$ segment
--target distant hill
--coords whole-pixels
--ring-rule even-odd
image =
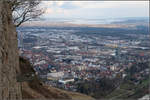
[[[143,18],[127,18],[123,20],[112,22],[112,24],[148,24],[149,22],[149,18],[145,17],[141,17]]]
[[[145,17],[140,17],[142,18],[126,18],[110,19],[84,19],[80,19],[82,23],[77,23],[79,22],[74,23],[74,20],[68,20],[70,21],[63,20],[65,21],[59,20],[61,21],[57,20],[59,21],[45,20],[39,20],[27,22],[22,24],[22,26],[26,26],[31,27],[35,26],[40,27],[88,27],[103,28],[125,28],[134,29],[138,27],[136,26],[141,26],[148,27],[149,25],[148,26],[149,22],[149,18]],[[102,21],[106,22],[106,23],[97,23],[100,22]],[[93,22],[92,24],[87,22]],[[107,21],[108,20],[108,22],[109,22],[108,24]],[[111,20],[113,20],[111,21],[110,21]]]

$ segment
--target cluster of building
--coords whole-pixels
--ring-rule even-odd
[[[33,65],[34,69],[38,75],[42,78],[46,79],[45,82],[46,84],[57,87],[73,91],[76,91],[76,84],[85,80],[89,80],[94,78],[99,79],[103,77],[112,78],[117,77],[120,73],[122,78],[126,77],[125,69],[130,67],[136,62],[146,62],[150,60],[149,52],[150,46],[146,45],[149,41],[149,35],[141,35],[143,36],[138,38],[138,36],[136,35],[132,37],[137,37],[137,38],[133,40],[129,39],[125,39],[120,37],[97,35],[76,35],[77,30],[69,29],[70,30],[60,29],[52,29],[38,30],[31,29],[27,30],[19,30],[22,35],[20,36],[19,41],[20,55],[24,57],[28,58]],[[149,71],[146,73],[149,74]]]

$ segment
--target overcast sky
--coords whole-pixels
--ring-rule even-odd
[[[148,17],[149,15],[149,1],[43,1],[41,5],[41,7],[42,7],[46,8],[45,15],[44,13],[43,18],[49,19],[54,18],[64,18],[68,19],[77,18],[94,19],[109,18],[115,18],[132,17]]]

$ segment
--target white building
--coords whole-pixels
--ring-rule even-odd
[[[44,60],[37,62],[34,63],[34,66],[44,64],[47,62]]]
[[[77,66],[77,68],[76,66],[77,70],[86,70],[87,68],[87,66]]]
[[[64,76],[64,73],[62,72],[54,72],[52,73],[47,73],[47,77],[60,78]]]
[[[65,84],[69,82],[74,82],[74,79],[66,79],[64,80],[59,80],[59,82]]]
[[[75,46],[71,46],[73,47],[68,47],[69,50],[80,50],[79,47]]]

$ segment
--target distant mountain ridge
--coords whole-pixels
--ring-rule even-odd
[[[60,20],[58,19],[57,21],[50,19],[52,20],[45,20],[39,21],[41,20],[27,22],[22,25],[22,26],[33,27],[33,26],[38,27],[89,27],[104,28],[125,28],[129,29],[127,28],[134,29],[138,27],[136,26],[141,26],[148,27],[149,25],[149,18],[145,18],[145,17],[143,18],[128,18],[112,19],[107,20],[105,19],[74,19],[76,20],[67,19],[69,20],[65,19]]]
[[[145,18],[130,18],[119,21],[115,22],[112,22],[112,24],[149,24],[149,18],[145,17],[147,18],[143,17]]]

